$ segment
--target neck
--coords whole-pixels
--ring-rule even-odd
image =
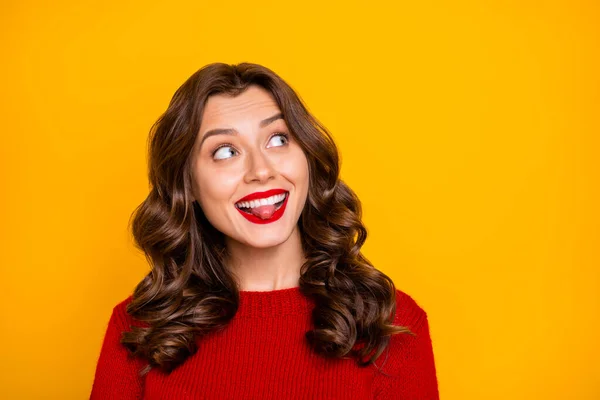
[[[240,291],[268,291],[289,288],[298,286],[301,266],[305,260],[299,231],[297,225],[290,236],[283,242],[276,246],[265,248],[255,248],[226,237],[226,243],[229,257],[227,261],[228,267],[238,281],[238,287]]]

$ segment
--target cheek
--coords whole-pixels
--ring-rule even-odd
[[[235,174],[221,170],[204,169],[203,173],[198,175],[196,186],[199,197],[200,204],[205,208],[210,209],[217,207],[223,203],[229,201],[234,194],[240,178]]]
[[[284,159],[281,164],[281,173],[288,177],[296,185],[298,189],[305,189],[308,185],[309,174],[308,169],[308,163],[306,157],[300,148],[298,148]]]

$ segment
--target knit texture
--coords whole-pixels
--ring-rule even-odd
[[[186,400],[199,399],[378,399],[435,400],[439,398],[434,357],[426,312],[408,295],[397,289],[397,310],[393,324],[409,327],[416,337],[406,334],[393,335],[389,345],[376,362],[388,376],[380,373],[374,365],[364,368],[358,367],[353,359],[327,359],[313,352],[306,343],[305,334],[312,327],[311,314],[314,304],[297,287],[263,292],[240,291],[240,308],[225,329],[197,339],[198,351],[168,375],[154,368],[143,378],[138,377],[138,372],[146,364],[144,360],[132,358],[119,340],[123,331],[130,330],[131,325],[143,326],[126,314],[126,306],[131,300],[131,295],[114,307],[110,318],[97,363],[90,400],[105,399]]]

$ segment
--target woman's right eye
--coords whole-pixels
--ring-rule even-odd
[[[237,151],[232,147],[228,145],[219,148],[213,152],[213,158],[216,160],[226,159],[237,154]]]

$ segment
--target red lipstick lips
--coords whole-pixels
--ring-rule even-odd
[[[281,189],[273,189],[266,191],[262,192],[258,192],[252,193],[236,201],[236,203],[238,203],[244,201],[249,201],[263,198],[267,198],[271,196],[279,194],[285,193],[288,191]]]
[[[262,219],[257,216],[243,211],[236,206],[236,208],[240,214],[246,218],[250,222],[258,224],[265,224],[274,222],[281,218],[284,213],[287,203],[289,196],[290,195],[286,195],[282,205],[276,210],[271,217],[266,219]],[[238,200],[236,204],[243,201],[248,201],[266,198],[275,195],[286,193],[289,193],[285,190],[281,189],[273,189],[263,192],[256,192],[246,196]]]

